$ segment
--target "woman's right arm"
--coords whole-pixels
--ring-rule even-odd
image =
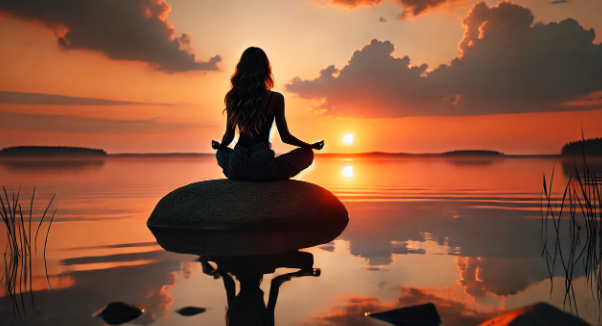
[[[324,141],[317,142],[313,144],[306,143],[300,140],[291,134],[288,127],[285,115],[285,111],[284,98],[280,93],[275,93],[274,96],[276,101],[276,105],[274,110],[276,125],[282,141],[287,144],[304,148],[309,148],[318,150],[322,149],[324,145]]]

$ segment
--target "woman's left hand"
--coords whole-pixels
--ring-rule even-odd
[[[319,150],[323,149],[324,145],[324,140],[322,140],[322,141],[314,143],[315,144],[311,144],[311,148],[314,149]]]
[[[220,143],[214,140],[212,140],[212,148],[216,150],[220,147]]]

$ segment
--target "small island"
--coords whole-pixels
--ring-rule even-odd
[[[575,156],[581,156],[585,154],[587,156],[602,156],[602,138],[595,138],[591,139],[581,140],[577,141],[568,143],[564,145],[561,151],[561,155],[570,157]]]
[[[94,149],[79,147],[57,146],[17,146],[15,147],[8,147],[0,150],[0,158],[37,158],[41,157],[45,158],[60,157],[103,157],[108,154],[102,149]]]

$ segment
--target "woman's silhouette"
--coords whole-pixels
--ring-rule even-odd
[[[313,149],[319,150],[323,148],[324,140],[313,144],[306,143],[293,136],[288,129],[285,113],[284,98],[282,94],[271,91],[274,84],[270,63],[264,51],[256,47],[250,47],[244,51],[231,79],[231,88],[225,97],[225,101],[227,116],[226,130],[223,136],[221,144],[216,141],[212,141],[212,147],[217,150],[217,160],[225,176],[234,180],[269,181],[287,179],[296,175],[313,163]],[[288,153],[276,157],[269,141],[270,130],[275,119],[282,142],[300,147]],[[233,141],[236,127],[239,131],[239,139],[233,151],[227,146]]]

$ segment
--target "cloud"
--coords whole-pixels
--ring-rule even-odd
[[[546,271],[539,260],[535,265],[532,259],[485,257],[456,257],[456,264],[461,277],[458,283],[464,287],[467,294],[473,297],[483,297],[487,294],[499,296],[507,296],[514,295],[525,290],[531,284],[546,278]],[[536,276],[536,280],[532,280],[532,276]]]
[[[551,4],[559,4],[564,3],[568,3],[571,1],[565,0],[554,0],[556,1],[552,1]]]
[[[222,60],[218,54],[206,62],[198,61],[190,48],[193,39],[187,34],[176,37],[174,27],[166,20],[171,7],[164,0],[91,0],[87,1],[75,0],[59,0],[55,1],[37,0],[28,1],[0,1],[0,12],[23,20],[37,22],[53,30],[57,36],[57,42],[60,47],[66,50],[78,49],[99,52],[114,60],[129,60],[146,62],[155,69],[170,72],[180,72],[206,70],[218,70],[217,64]]]
[[[77,132],[94,133],[115,132],[142,133],[156,131],[165,131],[171,129],[189,128],[198,126],[189,123],[171,124],[163,123],[154,119],[148,120],[112,120],[87,117],[78,117],[63,115],[45,115],[14,113],[0,112],[0,128],[23,130],[32,130],[50,132]]]
[[[144,103],[125,101],[119,101],[103,99],[77,97],[58,95],[38,93],[28,93],[18,92],[0,91],[0,104],[36,105],[120,105],[143,104],[148,104]]]
[[[371,118],[382,118],[412,116],[456,116],[530,112],[575,111],[600,108],[600,106],[583,106],[566,104],[571,101],[579,101],[594,92],[602,90],[602,45],[593,43],[595,36],[594,29],[586,30],[573,19],[568,19],[558,23],[533,23],[534,19],[529,9],[507,2],[502,2],[491,8],[484,3],[478,3],[472,8],[463,22],[465,30],[464,36],[459,45],[462,55],[452,60],[450,64],[440,66],[429,72],[426,65],[412,65],[408,56],[397,58],[393,56],[396,47],[389,41],[373,40],[361,49],[354,52],[347,65],[341,69],[330,66],[320,72],[320,76],[312,80],[303,80],[297,77],[284,86],[287,90],[303,98],[315,99],[321,103],[314,108],[332,115]]]
[[[398,17],[402,19],[421,15],[433,10],[447,3],[454,3],[465,2],[465,0],[394,0],[394,2],[402,7],[403,11]],[[383,0],[330,0],[329,2],[333,5],[346,8],[352,10],[358,7],[364,6],[368,7],[380,5]]]
[[[389,303],[381,302],[378,298],[372,297],[362,297],[356,296],[345,298],[343,304],[331,309],[328,313],[315,318],[315,322],[310,323],[313,325],[330,325],[334,326],[343,325],[349,326],[374,325],[374,321],[370,318],[363,315],[366,312],[380,312],[398,308],[418,305],[428,303],[433,303],[445,324],[449,326],[471,325],[475,325],[500,313],[502,311],[482,312],[478,311],[470,307],[469,302],[465,302],[457,298],[450,297],[444,293],[440,293],[426,288],[399,286],[401,294],[394,302]]]
[[[371,6],[380,5],[382,2],[382,0],[331,0],[331,3],[337,5],[347,7],[352,9],[361,6],[365,6],[369,7]]]

